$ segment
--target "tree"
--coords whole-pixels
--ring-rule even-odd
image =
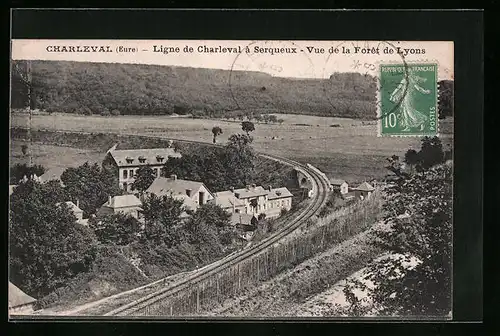
[[[144,166],[139,168],[135,176],[135,180],[132,184],[132,190],[136,190],[142,193],[143,192],[151,185],[156,178],[156,174],[154,170],[148,166]]]
[[[398,155],[393,155],[390,157],[385,159],[390,163],[385,167],[385,168],[392,172],[394,174],[399,177],[403,177],[407,175],[407,173],[403,171],[403,166]]]
[[[28,179],[31,175],[35,174],[40,177],[47,170],[41,165],[37,165],[29,166],[26,164],[22,164],[18,163],[13,166],[10,167],[10,183],[13,184],[17,184],[25,175]]]
[[[89,270],[96,255],[96,240],[91,230],[86,227],[75,223],[76,219],[74,215],[64,203],[57,205],[55,204],[65,200],[61,190],[57,191],[56,188],[63,188],[57,183],[40,184],[34,181],[29,181],[15,188],[10,200],[9,241],[9,251],[10,279],[29,294],[36,297],[40,297],[65,284],[70,279],[78,274]]]
[[[418,153],[419,162],[417,167],[421,170],[426,170],[433,166],[444,162],[444,154],[442,144],[440,139],[436,136],[432,138],[426,136],[421,140],[422,142],[420,151]]]
[[[111,111],[111,115],[116,116],[117,116],[121,115],[120,111],[118,109],[114,109]]]
[[[255,131],[255,127],[253,123],[254,122],[247,121],[243,121],[241,125],[242,125],[242,130],[248,135],[250,134],[248,133]]]
[[[206,239],[210,237],[212,241],[223,245],[227,245],[231,243],[235,232],[232,225],[230,223],[230,215],[219,206],[211,203],[207,203],[203,205],[192,215],[190,220],[186,223],[186,227],[190,235],[189,239],[191,243],[200,243],[206,241],[210,241]]]
[[[139,234],[141,230],[141,223],[134,217],[129,214],[119,212],[99,218],[91,218],[89,221],[89,226],[94,232],[99,241],[104,244],[127,245],[137,240]]]
[[[222,129],[218,126],[216,126],[212,128],[213,138],[213,142],[215,145],[216,141],[217,136],[223,134],[223,133]]]
[[[93,114],[91,109],[89,107],[85,106],[83,108],[82,106],[81,113],[84,115],[91,115]]]
[[[229,137],[227,145],[225,147],[225,152],[223,161],[225,166],[228,167],[227,175],[227,179],[231,186],[242,186],[247,185],[253,182],[255,170],[256,155],[251,145],[253,139],[250,135],[234,134]]]
[[[385,223],[391,230],[380,230],[378,237],[378,245],[388,252],[399,254],[400,257],[384,259],[369,266],[367,279],[373,282],[374,286],[371,290],[358,281],[354,281],[354,287],[366,289],[380,315],[425,316],[448,316],[451,311],[451,266],[452,244],[452,165],[444,164],[416,174],[407,179],[401,181],[388,189],[388,196],[384,206],[386,214]],[[412,260],[416,261],[411,268],[404,264]]]
[[[269,115],[269,121],[272,123],[276,123],[278,122],[278,118],[274,115]]]
[[[145,221],[145,226],[144,237],[145,241],[154,244],[164,244],[169,247],[179,244],[183,238],[181,229],[179,230],[181,223],[181,215],[184,211],[183,202],[174,198],[169,195],[166,195],[159,197],[153,194],[150,194],[143,203],[143,213]]]
[[[110,111],[106,108],[105,107],[101,110],[100,115],[103,116],[109,116],[111,115]]]
[[[21,146],[22,153],[23,155],[27,155],[28,151],[28,145],[24,144]]]
[[[417,165],[419,161],[419,157],[417,151],[413,150],[415,149],[410,148],[405,154],[405,157],[404,162],[410,166],[411,168],[412,173],[416,164]]]
[[[118,178],[111,170],[99,167],[97,163],[91,165],[88,161],[81,166],[74,168],[72,167],[65,170],[61,176],[61,180],[64,184],[65,188],[72,199],[76,199],[80,201],[80,207],[84,212],[84,214],[88,216],[95,213],[97,209],[101,207],[108,199],[109,196],[114,196],[122,194],[118,184]]]

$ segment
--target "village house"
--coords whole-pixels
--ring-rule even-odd
[[[80,207],[79,209],[79,202],[77,199],[76,204],[70,201],[64,202],[69,208],[76,218],[76,223],[83,225],[88,225],[88,219],[83,219],[83,211]],[[58,206],[62,203],[58,203],[56,205]]]
[[[112,197],[110,195],[107,202],[103,204],[96,214],[97,218],[116,213],[120,212],[122,213],[129,214],[137,219],[141,219],[142,206],[142,202],[134,195],[120,195]]]
[[[239,199],[235,196],[234,191],[228,190],[230,191],[223,191],[215,193],[214,203],[219,206],[227,212],[230,213],[246,213],[245,201]]]
[[[348,193],[349,192],[349,188],[347,182],[343,180],[339,179],[332,179],[330,180],[331,190],[334,191],[339,191],[341,195],[344,195]]]
[[[264,188],[262,186],[248,185],[246,188],[234,189],[227,191],[216,193],[216,204],[220,204],[227,211],[233,213],[239,213],[250,214],[256,217],[262,214],[265,214],[266,218],[275,218],[280,216],[283,209],[290,210],[292,205],[292,198],[293,196],[286,187],[273,189],[272,187]],[[234,197],[231,196],[232,193]]]
[[[9,281],[8,295],[9,299],[9,314],[23,315],[32,313],[34,310],[34,305],[37,300],[28,295],[21,290],[16,286]]]
[[[146,195],[151,194],[158,196],[170,195],[175,198],[183,200],[185,207],[194,211],[200,206],[214,199],[214,195],[202,182],[179,179],[176,175],[172,175],[168,178],[164,177],[157,177],[145,192]]]
[[[182,156],[172,148],[140,149],[117,150],[115,145],[109,149],[104,160],[106,164],[110,163],[116,167],[119,181],[119,187],[127,191],[131,191],[131,186],[135,179],[138,169],[145,166],[150,167],[155,173],[158,178],[161,174],[161,170],[169,158],[178,158]]]
[[[357,187],[353,189],[355,192],[356,198],[363,199],[364,199],[370,196],[375,189],[374,187],[367,182],[363,182]]]
[[[54,180],[61,180],[61,177],[64,172],[67,168],[61,167],[52,167],[54,168],[50,168],[43,174],[37,179],[42,183]],[[60,185],[63,185],[62,181]]]

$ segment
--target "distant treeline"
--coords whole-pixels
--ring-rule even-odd
[[[327,79],[294,79],[273,77],[267,74],[254,72],[148,65],[54,61],[31,61],[31,108],[54,112],[111,115],[167,115],[172,114],[232,118],[244,115],[256,115],[270,113],[287,113],[372,119],[376,118],[376,81],[374,77],[357,73],[334,73]],[[28,107],[28,85],[29,79],[26,74],[27,61],[13,61],[12,72],[12,108]]]

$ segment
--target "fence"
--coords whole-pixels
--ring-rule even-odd
[[[119,315],[168,316],[197,315],[221,305],[227,299],[237,296],[247,287],[253,286],[274,276],[284,270],[305,260],[315,254],[323,251],[355,234],[360,232],[375,222],[381,211],[382,200],[379,192],[375,192],[367,199],[335,212],[319,220],[314,224],[281,242],[270,247],[264,251],[218,273],[191,284],[175,293],[168,296],[160,296],[138,305],[122,311]]]

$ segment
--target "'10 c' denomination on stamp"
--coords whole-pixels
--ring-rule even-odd
[[[431,63],[405,64],[384,64],[380,66],[380,83],[379,90],[380,100],[378,106],[379,136],[434,136],[438,135],[438,116],[437,112],[438,102],[437,77],[438,65]]]

